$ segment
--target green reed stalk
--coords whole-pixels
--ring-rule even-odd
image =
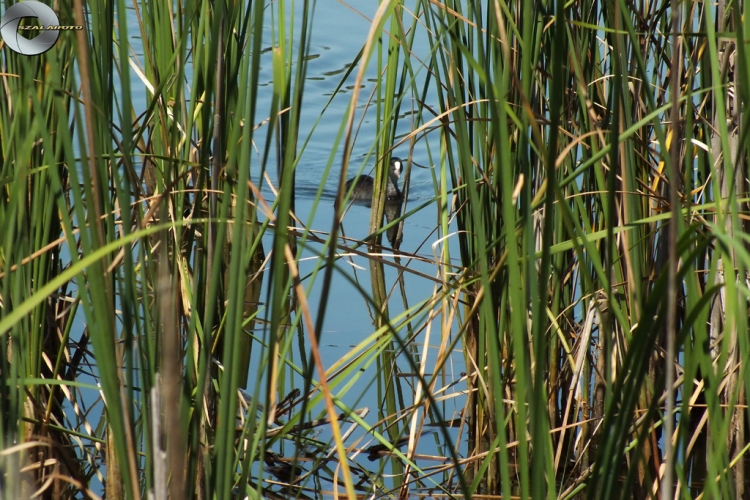
[[[748,35],[740,4],[680,3],[682,26],[672,26],[672,13],[658,4],[424,1],[383,3],[335,93],[356,81],[325,171],[341,177],[329,234],[294,227],[296,168],[312,133],[299,125],[309,109],[303,100],[316,11],[310,2],[207,2],[112,4],[77,0],[58,2],[61,24],[82,25],[82,31],[63,33],[53,49],[37,57],[22,56],[5,48],[0,55],[0,233],[0,434],[3,438],[0,468],[9,498],[29,497],[40,487],[57,499],[105,492],[108,498],[249,496],[323,494],[335,477],[349,495],[404,496],[427,489],[467,497],[481,493],[528,498],[649,498],[674,492],[679,497],[740,498],[746,495],[745,479],[748,331],[747,159],[741,110],[748,99]],[[434,198],[405,201],[404,220],[435,206],[434,253],[432,274],[414,268],[411,255],[378,257],[387,159],[408,141],[411,159],[428,158]],[[360,113],[376,116],[377,132],[367,150],[375,157],[377,186],[368,248],[339,238],[349,160]],[[320,352],[333,277],[345,279],[375,314],[374,329],[331,366],[324,366]],[[405,313],[397,313],[383,267],[392,265],[404,276],[433,285],[432,296],[408,300],[408,280],[400,281]],[[428,424],[437,427],[445,462],[430,471],[418,457],[417,443]],[[344,403],[374,384],[381,390],[377,422]],[[372,288],[356,284],[340,252],[371,258]],[[451,350],[461,346],[466,374],[450,393]],[[279,195],[270,200],[258,189],[275,158]],[[363,107],[359,88],[370,66],[378,71],[371,104]],[[272,102],[259,100],[261,66],[273,67]],[[383,460],[368,469],[364,440],[373,439]],[[411,106],[412,131],[398,137],[399,121]],[[308,275],[299,276],[302,255],[318,258]],[[446,411],[454,402],[462,409],[451,423]],[[265,119],[265,141],[258,140],[256,125]],[[674,265],[676,280],[668,287],[669,265]],[[324,198],[321,184],[312,211]],[[670,223],[678,243],[668,243]]]

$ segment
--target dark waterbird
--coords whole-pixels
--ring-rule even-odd
[[[360,175],[351,179],[346,182],[347,192],[354,182],[355,186],[352,195],[352,200],[371,201],[374,185],[374,178],[368,175]],[[386,191],[387,199],[392,200],[397,200],[401,198],[401,193],[398,187],[398,183],[403,167],[403,163],[400,158],[392,157],[390,164],[389,176]]]

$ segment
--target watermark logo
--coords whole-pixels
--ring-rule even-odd
[[[42,54],[50,49],[57,41],[60,30],[81,30],[81,26],[60,26],[58,17],[52,9],[43,3],[32,0],[28,0],[13,5],[6,10],[0,21],[0,35],[11,50],[21,54],[30,56]],[[22,18],[35,18],[39,20],[40,26],[19,26]],[[18,31],[32,31],[37,29],[41,33],[33,39],[28,39],[21,35]]]

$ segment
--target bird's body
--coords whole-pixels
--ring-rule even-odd
[[[356,184],[352,193],[352,200],[367,201],[372,200],[372,195],[374,188],[374,179],[368,175],[360,175],[347,181],[346,184],[347,191],[350,189],[352,184]],[[398,183],[403,167],[403,163],[401,159],[395,157],[391,159],[390,165],[389,176],[386,191],[386,195],[388,200],[397,200],[401,198],[401,193],[398,187]]]

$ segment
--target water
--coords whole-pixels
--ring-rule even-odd
[[[328,101],[365,41],[371,18],[378,6],[374,1],[349,2],[359,13],[337,2],[318,2],[313,25],[310,55],[300,127],[300,148],[309,137],[296,172],[296,213],[308,228],[329,232],[334,215],[333,202],[339,181],[338,173],[343,151],[331,151],[351,98],[350,90],[356,77],[356,70],[342,87],[346,90]],[[323,364],[329,368],[374,332],[374,313],[355,286],[339,273],[334,274],[320,345]],[[377,67],[371,62],[361,90],[355,123],[360,123],[350,160],[349,179],[363,166],[375,139],[376,123],[375,106],[364,109],[377,80]],[[390,317],[397,318],[404,310],[434,295],[435,281],[409,272],[403,273],[403,288],[399,284],[397,268],[385,265],[385,275]],[[433,261],[440,247],[431,247],[441,236],[435,231],[438,221],[436,205],[431,204],[405,220],[403,241],[400,251]],[[364,419],[372,426],[379,420],[378,410],[384,403],[377,400],[377,365],[373,363],[359,374],[358,385],[343,396],[342,401],[351,408],[369,407],[371,413]],[[428,169],[412,168],[407,212],[433,198],[432,174]],[[352,204],[343,220],[342,231],[349,238],[361,239],[368,235],[370,208],[362,204]],[[358,255],[339,261],[339,267],[371,295],[369,259]],[[407,375],[415,371],[402,354],[397,364],[405,376],[400,379],[406,405],[412,404],[417,379]],[[459,380],[465,369],[462,354],[456,353],[445,368],[446,378],[438,380],[437,387]],[[436,277],[437,267],[432,263],[417,259],[401,258],[400,265],[429,277]],[[429,163],[425,149],[418,144],[412,152],[404,145],[394,150],[393,155],[425,165]],[[314,244],[301,255],[300,274],[305,277],[315,268],[315,255],[323,248]],[[441,334],[438,320],[432,322],[427,367],[434,366]],[[439,406],[445,420],[456,418],[465,401],[464,397],[456,397]],[[262,69],[261,80],[270,83],[260,88],[259,103],[270,103],[271,79],[270,57]],[[320,275],[315,284],[303,283],[309,290],[308,298],[313,314],[317,312],[322,282]],[[445,455],[432,438],[421,438],[418,454]],[[411,132],[410,119],[399,119],[398,137]],[[417,351],[422,352],[425,333],[423,329],[413,342]],[[415,44],[414,49],[424,59],[429,53],[429,46]],[[323,199],[314,211],[313,200],[322,183]],[[251,168],[251,177],[259,181],[260,170],[256,159]],[[272,157],[267,168],[274,182],[276,160]],[[451,255],[458,256],[458,249],[452,238],[442,243],[451,245]],[[267,129],[257,131],[256,142],[262,145]],[[393,251],[385,249],[383,260],[394,262]],[[370,174],[375,159],[371,157],[362,172]],[[402,341],[407,341],[408,331],[404,327],[397,332]],[[446,394],[465,390],[465,383],[459,383]],[[331,175],[324,175],[331,156],[334,160]],[[255,374],[251,368],[248,388],[255,384]],[[354,433],[348,444],[364,434],[360,431]],[[271,238],[265,238],[264,245],[267,250],[271,248]],[[266,118],[261,107],[256,122]],[[422,466],[434,466],[435,462],[417,462]],[[263,196],[272,196],[270,190],[264,187]],[[458,438],[456,430],[451,428],[452,440]],[[411,108],[411,102],[404,102],[404,111]],[[368,465],[368,460],[358,459],[359,465]],[[363,441],[357,447],[378,443]],[[426,321],[422,318],[414,323],[417,327]],[[439,104],[432,101],[431,106],[436,110]],[[371,468],[377,471],[378,463],[374,462]],[[324,431],[320,438],[328,437],[328,432]],[[337,393],[342,384],[332,392]]]
[[[296,212],[307,228],[328,232],[334,217],[333,203],[339,181],[338,172],[343,153],[332,149],[348,106],[356,70],[329,104],[331,97],[364,43],[378,2],[361,0],[349,2],[350,8],[338,2],[318,2],[314,20],[300,129],[300,160],[296,175]],[[403,273],[391,265],[385,265],[386,290],[389,295],[389,314],[392,319],[435,293],[437,268],[433,262],[442,245],[450,245],[452,256],[459,256],[455,238],[446,239],[433,248],[440,236],[435,230],[438,223],[437,205],[430,204],[405,220],[399,265],[408,269]],[[334,273],[320,344],[323,364],[329,368],[374,333],[374,313],[362,294],[345,276],[351,277],[371,296],[369,258],[352,256],[338,263],[343,272]],[[357,134],[353,144],[348,178],[360,172],[371,174],[375,160],[370,151],[375,138],[377,119],[375,106],[365,106],[378,79],[376,65],[371,63],[363,83],[357,107]],[[342,402],[351,408],[370,408],[365,420],[372,427],[378,422],[383,401],[378,400],[378,366],[372,362],[358,373],[358,385],[341,396]],[[256,124],[268,116],[272,90],[270,9],[267,9],[264,46],[265,61],[261,69]],[[433,173],[427,168],[412,167],[406,212],[434,198]],[[353,204],[346,213],[340,230],[349,238],[362,239],[368,234],[370,208],[363,204]],[[440,343],[440,319],[428,321],[423,314],[412,323],[415,328],[429,324],[431,329],[427,354],[427,374],[431,376]],[[402,386],[405,405],[413,404],[417,380],[405,353],[396,361],[402,375],[397,381]],[[422,438],[416,452],[429,455],[447,455],[439,445],[454,447],[459,433],[450,428],[451,439],[444,443],[443,436]],[[465,369],[462,355],[458,351],[444,368],[445,378],[438,379],[437,388],[460,380]],[[421,141],[411,152],[406,144],[394,150],[393,155],[430,167],[427,153]],[[302,253],[300,273],[304,278],[313,271],[322,246],[312,242]],[[136,75],[131,73],[136,113],[146,110],[150,95]],[[437,405],[445,420],[456,419],[466,399],[459,395]],[[316,315],[320,299],[322,279],[320,275],[315,283],[304,280],[311,311]],[[136,16],[131,9],[129,13],[131,43],[138,58],[143,59]],[[397,136],[402,137],[411,131],[410,116],[412,101],[404,101]],[[250,166],[252,180],[261,186],[264,197],[272,198],[272,192],[261,179],[258,158],[254,157]],[[256,383],[256,370],[262,361],[257,357],[252,360],[247,387],[250,392]],[[427,333],[423,327],[412,341],[415,350],[422,354]],[[367,461],[365,453],[357,458],[358,463],[377,472],[380,463]],[[267,165],[271,181],[276,183],[276,159],[272,154]],[[429,46],[416,42],[414,49],[424,60],[429,52]],[[264,144],[267,127],[261,127],[253,137],[257,144]],[[351,445],[367,434],[359,428],[346,443]],[[82,398],[101,409],[97,392]],[[386,247],[381,258],[395,264],[394,252]],[[443,397],[466,389],[463,381],[444,393]],[[397,334],[403,343],[409,339],[408,329],[400,328]],[[313,202],[321,185],[323,196],[316,209]],[[365,439],[355,446],[364,448],[378,442]],[[272,247],[270,234],[263,241],[267,252]],[[437,462],[416,460],[420,466],[434,466]],[[325,441],[331,437],[326,427],[319,438]],[[94,408],[88,419],[94,422],[99,412]],[[325,172],[331,158],[334,164],[329,176]],[[298,376],[293,386],[303,387]],[[320,404],[313,409],[315,413],[324,410]],[[433,110],[439,107],[437,102],[429,102]],[[275,451],[292,453],[289,447]],[[332,391],[338,395],[343,383]],[[264,289],[261,301],[267,302]]]

